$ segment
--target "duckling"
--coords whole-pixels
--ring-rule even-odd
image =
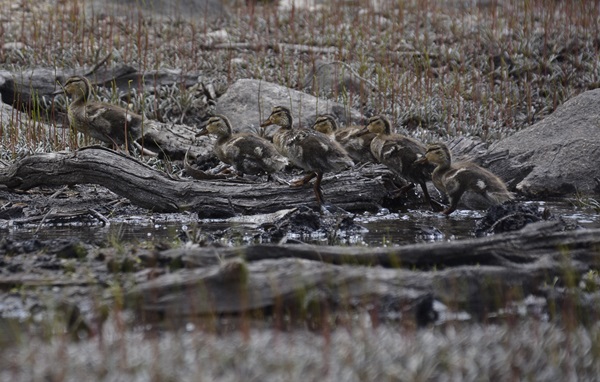
[[[462,162],[452,163],[452,159],[451,154],[446,145],[442,143],[428,145],[425,156],[418,160],[422,163],[430,163],[436,165],[432,175],[432,181],[436,188],[447,195],[449,199],[450,206],[442,212],[446,215],[448,215],[455,211],[462,196],[467,190],[481,195],[492,205],[497,205],[513,198],[513,194],[508,191],[504,182],[496,176],[487,170],[471,162],[464,161]]]
[[[366,126],[350,126],[340,129],[334,116],[327,114],[318,117],[313,125],[313,129],[321,132],[332,137],[345,149],[348,154],[355,162],[360,163],[377,162],[371,152],[370,145],[372,140],[376,134],[370,132]]]
[[[246,174],[255,175],[265,173],[270,174],[282,170],[288,163],[288,159],[281,155],[274,146],[270,142],[263,138],[250,133],[244,133],[232,134],[232,128],[229,119],[223,115],[215,115],[209,119],[205,129],[195,135],[198,136],[210,134],[216,135],[217,139],[213,149],[216,156],[223,162],[233,166],[238,171]]]
[[[431,167],[426,163],[416,163],[417,159],[425,154],[425,146],[416,140],[400,134],[391,134],[391,125],[388,119],[382,116],[374,116],[369,119],[367,127],[368,131],[377,135],[371,141],[370,150],[377,161],[385,165],[393,172],[411,182],[419,184],[426,200],[434,211],[441,210],[440,206],[431,199],[426,186],[426,181],[431,179]],[[414,185],[410,185],[399,190],[403,192]]]
[[[73,99],[68,107],[68,118],[70,125],[78,131],[106,143],[111,144],[115,147],[125,144],[134,144],[142,135],[142,124],[143,118],[139,115],[119,106],[101,102],[96,102],[92,101],[92,87],[90,82],[87,78],[80,76],[73,76],[68,78],[64,86],[64,92]]]
[[[324,134],[314,130],[302,128],[293,128],[293,119],[289,109],[282,106],[275,106],[270,115],[261,125],[262,129],[273,124],[279,125],[280,129],[276,131],[273,137],[273,142],[278,151],[289,159],[295,165],[311,173],[300,180],[292,182],[292,186],[302,186],[316,176],[316,180],[314,184],[314,191],[317,201],[321,205],[324,200],[321,188],[322,177],[325,172],[337,172],[354,165],[353,161],[339,144]]]

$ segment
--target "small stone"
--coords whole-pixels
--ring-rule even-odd
[[[22,50],[25,48],[25,44],[24,44],[20,42],[7,42],[2,46],[3,50]]]
[[[242,68],[246,68],[248,66],[248,62],[245,59],[237,57],[232,59],[231,62],[232,65]]]
[[[225,30],[218,30],[216,31],[210,32],[206,34],[205,33],[205,38],[213,43],[220,43],[229,41],[229,35],[227,31]]]

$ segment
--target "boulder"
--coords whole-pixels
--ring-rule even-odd
[[[345,105],[322,98],[318,98],[308,94],[282,86],[268,82],[250,79],[241,79],[232,84],[224,95],[218,100],[216,109],[217,113],[226,115],[230,120],[235,131],[245,131],[258,132],[260,128],[260,123],[266,119],[270,114],[272,107],[277,106],[285,106],[291,109],[295,126],[306,127],[311,127],[318,115],[329,113],[336,116],[340,124],[361,123],[364,118],[359,112]]]
[[[341,93],[353,94],[357,94],[365,96],[376,89],[376,86],[362,77],[349,65],[340,61],[332,61],[316,60],[311,71],[306,76],[303,82],[303,90],[307,92],[318,96],[321,95],[327,96],[332,95],[336,96]]]
[[[16,110],[9,105],[5,104],[1,102],[1,93],[0,96],[0,129],[7,128],[14,125],[16,122],[21,120],[20,112]]]
[[[563,196],[576,194],[585,195],[600,194],[600,89],[595,89],[581,94],[564,103],[552,114],[541,121],[506,138],[492,145],[489,152],[484,154],[482,164],[500,176],[519,192],[531,197]]]
[[[137,11],[142,11],[146,16],[159,17],[172,17],[192,20],[205,18],[210,19],[220,18],[228,16],[228,11],[223,1],[219,0],[147,0],[143,1],[135,0],[93,0],[88,6],[88,11],[93,11],[93,13],[87,12],[87,14],[107,14],[117,16],[135,16]]]

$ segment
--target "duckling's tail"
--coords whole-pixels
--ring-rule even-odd
[[[350,157],[345,151],[337,153],[329,158],[329,162],[332,170],[335,171],[342,171],[346,169],[354,167],[355,165],[354,161]]]
[[[495,192],[487,192],[486,195],[489,200],[495,204],[501,204],[504,202],[514,199],[514,194],[508,191],[499,191]]]

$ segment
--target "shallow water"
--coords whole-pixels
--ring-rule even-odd
[[[212,240],[227,245],[237,245],[266,242],[262,230],[243,223],[232,223],[222,220],[197,220],[193,214],[156,214],[145,216],[131,216],[125,219],[111,220],[111,224],[107,226],[15,227],[0,229],[0,236],[19,241],[34,239],[40,240],[78,238],[83,241],[103,246],[119,243],[172,242],[181,241],[185,231],[192,231],[199,235],[210,236]],[[335,239],[322,231],[309,235],[288,234],[288,238],[316,244],[331,244],[373,246],[395,246],[423,242],[446,241],[474,237],[473,231],[477,220],[484,216],[485,211],[458,210],[448,217],[441,214],[425,210],[411,210],[392,212],[384,209],[375,214],[367,213],[356,215],[353,221],[365,229],[354,233],[336,232]],[[553,215],[574,221],[583,228],[600,228],[600,214],[592,209],[578,208],[566,200],[528,202],[524,203],[537,203],[541,209],[548,208]]]

